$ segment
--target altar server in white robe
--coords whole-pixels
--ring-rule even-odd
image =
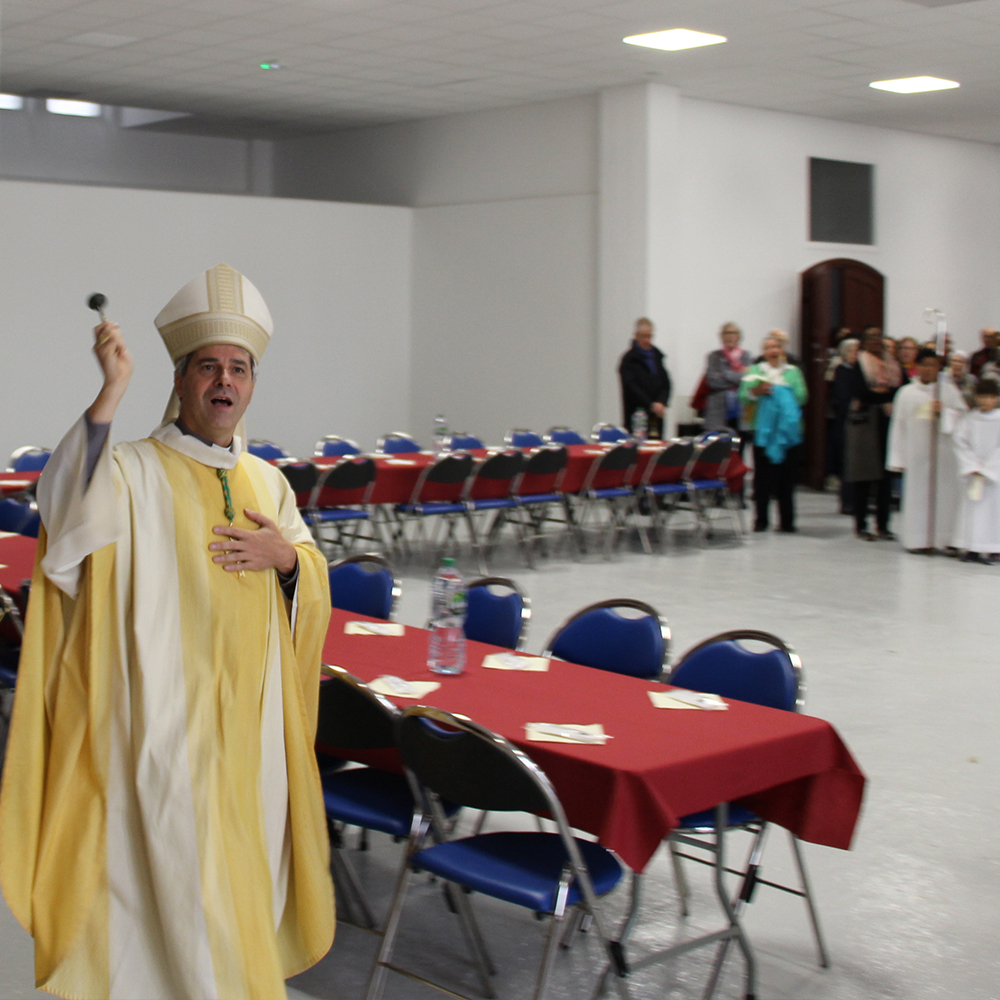
[[[253,395],[255,368],[271,336],[271,318],[257,289],[233,268],[219,264],[185,286],[155,319],[175,366],[174,389],[164,421],[146,440],[109,446],[110,424],[132,374],[132,359],[118,326],[106,321],[95,329],[95,351],[105,379],[97,398],[52,455],[37,487],[42,523],[0,799],[0,884],[15,916],[34,938],[36,985],[52,993],[81,1000],[282,1000],[285,979],[315,963],[329,948],[335,931],[328,837],[314,750],[320,660],[330,609],[326,569],[279,470],[244,452],[243,414]]]
[[[960,392],[950,381],[940,380],[941,360],[933,350],[925,348],[917,356],[917,378],[901,388],[894,398],[889,432],[886,466],[889,470],[903,473],[901,514],[902,518],[901,538],[904,548],[910,551],[924,551],[947,547],[951,544],[958,501],[959,488],[956,462],[951,438],[958,419],[968,409]],[[931,479],[931,435],[936,424],[937,432],[933,493]],[[930,537],[930,499],[934,496],[935,533]]]
[[[954,434],[954,443],[962,485],[962,492],[954,543],[956,547],[965,550],[967,561],[997,562],[1000,557],[1000,456],[1000,386],[993,378],[979,378],[976,387],[976,408],[963,418]]]

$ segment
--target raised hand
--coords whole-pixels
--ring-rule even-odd
[[[94,351],[104,376],[104,383],[96,399],[86,413],[92,423],[110,423],[120,401],[126,390],[133,371],[133,361],[118,325],[105,320],[94,329],[95,344]]]

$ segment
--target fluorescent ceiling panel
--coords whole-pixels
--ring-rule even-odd
[[[727,42],[727,37],[719,35],[681,28],[660,31],[630,36],[623,38],[624,43],[645,47],[669,51],[675,51]]]
[[[957,82],[929,76],[914,77],[889,80],[876,81],[869,84],[871,88],[903,94],[910,94],[957,88],[961,85]]]
[[[48,98],[46,102],[46,110],[51,113],[65,115],[83,117],[100,117],[102,105],[88,102],[53,98]]]
[[[0,109],[9,110],[21,110],[24,105],[24,100],[22,96],[4,93],[0,93]]]

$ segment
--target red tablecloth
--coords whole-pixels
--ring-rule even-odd
[[[40,470],[23,472],[0,472],[0,492],[4,497],[18,494],[36,483],[40,475]]]
[[[19,535],[0,536],[0,585],[11,594],[18,594],[22,581],[32,576],[37,545],[37,539]]]
[[[808,841],[848,849],[860,809],[865,778],[832,726],[818,719],[734,701],[726,712],[655,709],[646,694],[659,684],[553,660],[547,674],[482,669],[482,658],[494,648],[470,641],[465,674],[442,678],[426,669],[427,632],[407,626],[404,637],[344,635],[344,622],[362,617],[334,609],[324,652],[325,661],[342,666],[367,682],[386,672],[412,680],[440,680],[443,685],[423,702],[465,715],[502,734],[530,755],[552,779],[572,825],[592,833],[635,869],[641,870],[682,815],[715,806],[720,801],[739,801]],[[604,746],[527,742],[523,726],[528,722],[567,724],[601,723],[612,739]],[[416,702],[397,698],[400,707]]]
[[[409,502],[421,470],[435,459],[430,451],[389,456],[375,456],[377,471],[376,483],[370,502],[374,504],[393,504]],[[568,462],[561,489],[569,494],[580,490],[592,462],[606,451],[598,445],[567,445]],[[651,458],[658,452],[660,443],[646,445],[639,450],[637,466],[633,472],[631,481],[634,485],[639,483]],[[732,491],[740,492],[746,468],[735,455],[726,476]],[[338,457],[318,457],[312,460],[321,468],[338,462]],[[309,494],[298,494],[300,507],[308,504]],[[320,505],[327,504],[332,501],[320,495]],[[361,502],[361,490],[350,502]],[[471,451],[478,457],[484,456],[487,451]]]

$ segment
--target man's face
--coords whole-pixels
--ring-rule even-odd
[[[648,324],[641,324],[636,327],[635,340],[638,346],[644,350],[648,350],[652,344],[653,338],[653,327]]]
[[[936,357],[926,357],[917,365],[918,375],[922,384],[930,384],[937,380],[940,370],[940,360]]]
[[[231,443],[236,428],[252,397],[254,386],[249,352],[244,348],[228,345],[212,345],[198,349],[191,358],[184,376],[175,376],[175,386],[180,402],[180,416],[185,425],[193,432],[224,447]]]

